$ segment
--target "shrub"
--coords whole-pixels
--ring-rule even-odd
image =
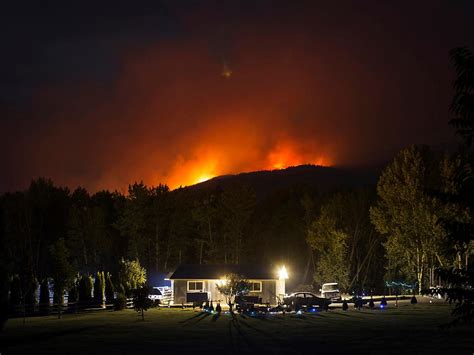
[[[74,279],[71,284],[68,294],[68,303],[74,303],[78,301],[79,294],[77,293],[79,292],[78,288],[79,288],[77,279]]]
[[[91,292],[92,294],[93,282],[92,277],[88,275],[84,275],[80,278],[79,285],[79,301],[82,303],[90,303],[92,299]]]
[[[21,305],[21,284],[20,280],[18,276],[15,276],[12,280],[11,284],[10,285],[10,293],[9,302],[10,306],[14,306],[13,307]]]
[[[49,283],[47,278],[44,278],[40,286],[40,297],[39,302],[40,312],[43,313],[48,314],[50,309],[50,300],[49,287]]]
[[[95,277],[93,294],[94,292],[94,300],[97,304],[102,305],[103,305],[105,296],[104,293],[105,291],[104,272],[97,272],[96,276]]]
[[[107,271],[105,282],[105,294],[106,302],[108,303],[112,303],[114,299],[114,295],[115,289],[112,281],[111,274],[108,272]]]
[[[144,284],[133,291],[133,300],[134,308],[136,311],[141,313],[142,320],[144,320],[144,311],[146,311],[150,308],[152,308],[154,304],[152,300],[148,297],[150,293],[150,287],[146,284]]]
[[[78,304],[77,306],[78,298],[78,283],[76,278],[72,283],[69,290],[68,295],[68,307],[72,308],[75,314],[77,312]]]
[[[23,290],[23,294],[25,307],[25,311],[29,313],[33,313],[35,309],[35,305],[37,301],[36,296],[36,292],[38,285],[37,280],[32,272],[28,271],[23,274],[21,278],[21,285],[22,283],[21,289]]]
[[[9,308],[8,299],[11,279],[6,268],[2,268],[1,261],[0,262],[0,333],[2,332],[5,326],[8,319]]]
[[[125,288],[121,282],[120,284],[119,282],[118,287],[116,291],[119,293],[127,294],[126,293]]]
[[[347,300],[344,300],[342,305],[342,309],[345,311],[349,310],[348,309],[348,305]]]
[[[354,308],[358,309],[359,311],[363,306],[364,302],[362,298],[363,297],[355,297],[354,300]]]
[[[131,294],[131,290],[133,290],[142,285],[146,282],[146,271],[140,264],[138,260],[125,260],[122,258],[120,262],[119,269],[119,278],[121,283],[125,289],[125,294]]]
[[[73,279],[74,279],[74,272],[69,260],[69,252],[64,239],[60,237],[49,249],[50,257],[49,262],[51,275],[53,282],[54,298],[60,309],[64,303],[64,293]]]
[[[115,298],[113,302],[114,306],[114,309],[118,311],[118,310],[122,310],[126,308],[127,304],[127,299],[123,293],[118,293],[116,298]]]

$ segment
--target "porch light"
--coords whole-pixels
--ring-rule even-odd
[[[225,276],[222,276],[218,281],[217,279],[217,283],[220,287],[221,286],[225,285],[228,281]]]
[[[279,269],[278,273],[279,275],[279,279],[281,280],[284,280],[289,278],[288,275],[288,273],[285,266],[283,266]]]

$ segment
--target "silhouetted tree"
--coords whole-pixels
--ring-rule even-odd
[[[122,258],[120,262],[119,279],[125,290],[126,294],[140,286],[146,283],[146,272],[144,268],[140,264],[138,260],[126,260]]]
[[[151,204],[151,232],[147,257],[149,266],[149,270],[153,269],[156,273],[163,267],[166,272],[171,254],[172,247],[169,236],[168,230],[170,218],[170,195],[168,186],[160,184],[156,187],[151,188],[150,192],[152,201]]]
[[[20,276],[23,301],[26,308],[25,309],[27,313],[33,313],[35,310],[35,306],[37,302],[36,296],[36,292],[38,287],[38,283],[36,278],[32,270],[28,265],[23,270]]]
[[[148,297],[150,293],[150,287],[145,283],[146,284],[142,284],[135,289],[134,288],[133,295],[133,302],[134,308],[136,311],[141,313],[142,320],[144,321],[144,311],[146,311],[153,306],[153,301]]]
[[[250,289],[250,283],[241,276],[234,274],[227,274],[220,284],[218,283],[216,286],[217,290],[226,298],[226,302],[229,306],[230,313],[233,313],[233,306],[235,302],[235,297],[243,296],[249,293]]]
[[[73,309],[75,313],[76,313],[78,309],[79,289],[79,285],[77,277],[75,277],[72,281],[69,288],[68,297],[68,307]]]
[[[61,238],[50,247],[51,261],[50,263],[51,267],[51,274],[53,281],[54,299],[58,306],[59,311],[58,316],[60,319],[62,307],[64,303],[64,293],[65,291],[73,280],[74,276],[74,272],[69,261],[69,254],[64,239]]]
[[[112,303],[114,299],[114,295],[115,289],[114,284],[113,284],[111,275],[108,271],[106,274],[105,285],[105,296],[107,303]]]
[[[329,281],[337,281],[342,289],[347,289],[349,282],[349,266],[348,257],[347,236],[341,229],[337,228],[335,219],[331,215],[328,206],[323,206],[320,215],[313,223],[308,233],[307,241],[309,245],[315,252],[317,256],[316,261],[315,279],[316,283],[320,285]]]
[[[68,223],[68,240],[67,240],[69,248],[72,252],[71,258],[74,260],[76,265],[80,266],[80,271],[85,272],[92,271],[90,265],[90,255],[92,254],[89,249],[93,246],[90,241],[90,237],[92,233],[90,224],[91,220],[90,211],[90,197],[87,191],[83,188],[79,187],[71,194],[71,205]]]
[[[473,162],[473,158],[472,154],[461,154],[462,160],[457,166],[451,167],[446,175],[450,184],[444,189],[435,193],[435,196],[442,199],[445,203],[454,204],[463,206],[470,211],[470,218],[465,220],[444,218],[440,221],[440,225],[446,230],[447,234],[448,248],[455,256],[455,261],[450,265],[443,265],[438,269],[438,273],[445,286],[440,289],[428,291],[436,294],[440,293],[444,295],[449,303],[454,303],[455,307],[452,313],[456,317],[447,325],[456,325],[461,322],[470,323],[474,316],[474,292],[472,288],[474,284],[474,269],[469,260],[473,253],[474,239],[474,219],[472,213],[474,205],[474,175],[472,171]]]
[[[172,266],[191,260],[200,260],[194,256],[197,255],[195,246],[196,228],[195,223],[192,217],[192,210],[194,201],[194,197],[192,193],[184,189],[173,190],[172,198],[170,202],[169,221],[167,236],[165,240],[164,271],[169,271]]]
[[[449,53],[457,75],[454,85],[454,94],[450,109],[455,117],[449,122],[456,129],[456,133],[461,136],[465,145],[460,147],[460,164],[450,171],[450,189],[445,189],[435,195],[449,203],[453,202],[464,206],[471,211],[469,221],[443,219],[440,224],[446,229],[451,248],[456,254],[456,263],[451,267],[441,267],[438,274],[443,278],[446,287],[432,292],[444,294],[448,302],[456,305],[453,311],[455,318],[449,325],[455,325],[461,322],[471,323],[474,316],[474,268],[468,259],[474,254],[474,217],[472,213],[474,209],[474,156],[468,148],[472,145],[474,134],[474,56],[471,50],[465,47],[454,49]]]
[[[248,226],[249,221],[254,211],[256,200],[255,192],[249,186],[243,185],[235,185],[224,190],[220,198],[219,209],[223,223],[223,234],[224,238],[223,243],[224,249],[224,263],[231,262],[235,264],[239,264],[242,247],[242,242],[245,231]]]
[[[9,309],[9,293],[11,278],[14,272],[14,266],[13,262],[14,256],[14,250],[16,247],[16,239],[12,239],[12,235],[7,230],[8,226],[12,224],[9,213],[6,201],[8,200],[9,193],[0,197],[0,245],[2,246],[0,249],[0,331],[2,331],[8,319]]]
[[[148,252],[151,246],[149,242],[154,238],[153,233],[154,229],[154,225],[152,217],[152,199],[150,189],[141,182],[129,186],[127,197],[116,224],[121,233],[128,238],[128,256],[133,259],[140,260],[146,260]]]
[[[105,281],[104,272],[97,272],[95,276],[94,284],[94,288],[93,292],[94,296],[94,300],[97,304],[101,306],[104,304],[105,292]]]
[[[89,304],[92,300],[93,278],[89,275],[81,275],[79,281],[79,302],[83,304]]]
[[[203,257],[208,256],[211,260],[215,259],[219,245],[215,239],[216,219],[218,211],[216,197],[212,194],[208,196],[205,196],[201,199],[195,202],[195,205],[192,211],[192,216],[198,225],[198,230],[201,237],[199,240],[199,263],[203,264]],[[205,250],[206,255],[203,255]]]
[[[384,171],[378,181],[377,190],[380,199],[375,206],[371,208],[371,219],[378,231],[382,234],[388,236],[385,245],[389,262],[389,272],[398,272],[411,280],[416,280],[418,284],[418,292],[423,288],[429,268],[437,265],[441,266],[450,261],[443,256],[443,246],[446,240],[446,231],[440,223],[441,220],[462,221],[469,219],[466,209],[459,205],[451,203],[447,204],[430,194],[429,191],[444,188],[443,173],[443,164],[448,164],[445,160],[437,158],[427,147],[419,147],[413,146],[401,151],[394,160]]]
[[[49,313],[50,305],[50,304],[49,283],[47,278],[44,278],[40,286],[40,298],[39,300],[40,312],[47,314]]]
[[[23,297],[21,287],[21,282],[18,276],[17,275],[12,278],[12,280],[10,283],[10,290],[9,303],[12,308],[12,311],[17,307],[21,305],[22,303],[22,299]]]
[[[450,51],[450,56],[457,76],[454,85],[454,95],[450,109],[455,116],[449,123],[455,127],[457,134],[461,136],[467,146],[471,146],[474,135],[474,55],[471,50],[465,47],[457,48]]]
[[[24,241],[21,245],[29,247],[21,247],[17,249],[23,269],[20,273],[31,273],[35,279],[40,275],[46,275],[50,265],[50,248],[56,241],[67,234],[67,216],[69,209],[70,197],[68,188],[55,187],[51,180],[40,178],[32,181],[28,189],[20,199],[18,207],[23,211],[20,215],[20,223],[17,228],[25,231],[16,230],[14,233]]]

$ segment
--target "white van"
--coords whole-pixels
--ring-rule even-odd
[[[338,283],[324,283],[321,290],[320,290],[322,299],[323,298],[329,299],[332,301],[337,301],[341,300],[341,296],[339,288]]]

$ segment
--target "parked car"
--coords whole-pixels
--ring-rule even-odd
[[[339,288],[338,283],[325,283],[322,285],[322,289],[320,289],[322,299],[323,298],[329,299],[334,302],[339,301],[341,300],[341,296]]]
[[[148,298],[154,301],[157,300],[161,300],[163,296],[162,292],[157,288],[159,287],[152,287],[148,296]]]
[[[310,292],[298,292],[290,294],[283,299],[283,306],[286,310],[291,311],[298,311],[304,309],[318,308],[322,310],[327,310],[329,305],[332,302],[328,299],[319,297],[314,294]]]

